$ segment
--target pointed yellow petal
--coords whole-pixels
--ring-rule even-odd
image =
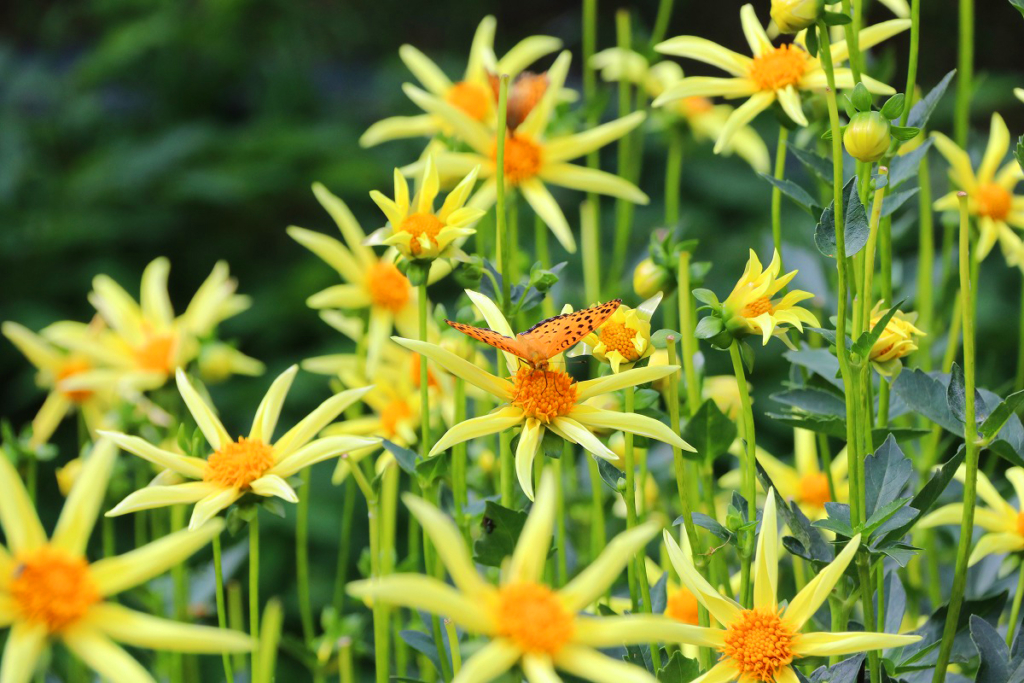
[[[66,500],[51,539],[51,545],[61,548],[75,555],[84,555],[94,525],[105,496],[110,477],[118,451],[114,443],[107,439],[101,439],[91,450]]]
[[[405,44],[400,47],[399,56],[416,78],[432,93],[443,97],[452,86],[452,82],[433,61],[419,50],[411,45]]]
[[[111,327],[126,338],[130,344],[136,344],[143,341],[142,323],[141,312],[137,303],[121,286],[106,275],[97,275],[93,281],[93,290],[88,297],[90,302]]]
[[[772,49],[771,41],[757,17],[753,5],[747,4],[741,8],[740,15],[742,28],[746,39],[753,55],[757,56]]]
[[[627,432],[655,439],[686,451],[695,452],[694,448],[685,441],[673,430],[663,423],[650,417],[634,413],[627,413],[602,409],[586,405],[576,405],[571,412],[572,418],[585,426]]]
[[[618,456],[613,452],[590,431],[577,421],[569,417],[559,417],[545,427],[567,440],[580,445],[589,453],[600,458],[611,461],[617,460]]]
[[[536,418],[526,418],[515,455],[515,466],[518,480],[524,492],[530,500],[534,501],[533,478],[533,464],[543,433],[543,426]]]
[[[216,450],[233,441],[212,409],[194,388],[182,369],[178,368],[176,372],[176,380],[179,391],[190,412],[210,445]]]
[[[725,683],[738,680],[740,675],[737,669],[731,664],[729,658],[721,660],[703,675],[693,680],[691,683]]]
[[[546,143],[544,149],[544,158],[546,162],[556,162],[571,161],[582,157],[622,137],[639,126],[646,119],[646,114],[641,110],[625,116],[576,134],[553,138]]]
[[[787,115],[795,123],[802,126],[807,126],[808,122],[803,112],[801,99],[800,95],[792,85],[776,92],[780,104]]]
[[[715,66],[737,77],[747,77],[752,61],[750,57],[735,52],[704,38],[693,36],[679,36],[667,40],[655,46],[655,50],[660,53],[693,59]]]
[[[43,651],[47,644],[48,635],[45,626],[32,624],[26,621],[17,621],[13,625],[9,633],[0,664],[0,680],[4,683],[27,683],[31,680]]]
[[[480,577],[473,562],[461,533],[448,517],[435,507],[418,497],[405,493],[402,500],[419,521],[431,540],[455,585],[460,591],[472,599],[479,600],[484,596],[493,593],[493,588]]]
[[[1002,533],[989,533],[982,536],[978,541],[969,558],[968,566],[973,566],[989,555],[997,555],[1024,550],[1024,538],[1018,532],[1006,532]]]
[[[488,607],[437,579],[417,574],[404,574],[398,573],[374,579],[351,582],[347,588],[348,594],[361,599],[368,599],[411,609],[421,609],[436,615],[449,618],[459,625],[475,632],[489,634],[493,632],[494,626]]]
[[[192,504],[222,489],[215,484],[203,481],[197,481],[165,486],[148,486],[130,494],[105,515],[112,517],[138,511],[181,504]]]
[[[540,582],[544,566],[551,543],[554,525],[556,497],[555,493],[556,481],[552,472],[548,470],[543,473],[536,499],[515,547],[509,568],[507,581],[511,583],[520,582]]]
[[[542,35],[534,35],[525,38],[511,48],[497,63],[497,73],[507,74],[514,77],[539,59],[560,49],[563,41],[554,37]]]
[[[547,72],[548,80],[548,86],[544,94],[518,128],[518,132],[533,138],[542,137],[547,128],[550,118],[561,94],[571,61],[571,53],[567,50],[563,50],[558,56]]]
[[[313,411],[285,433],[281,438],[274,442],[275,457],[282,461],[295,451],[304,446],[317,434],[349,407],[364,397],[364,396],[375,387],[371,386],[350,389],[336,394],[322,403]]]
[[[659,531],[659,525],[653,522],[648,522],[621,533],[612,539],[598,557],[593,560],[581,573],[559,591],[569,611],[579,611],[604,594],[621,574],[626,565]]]
[[[993,182],[997,170],[1009,151],[1010,145],[1010,133],[1002,117],[997,112],[993,112],[991,119],[990,135],[982,161],[977,172],[978,182],[983,184]]]
[[[630,386],[639,386],[665,377],[679,370],[681,366],[673,365],[659,365],[632,369],[616,374],[577,383],[578,395],[577,402],[581,403],[595,396],[620,390]]]
[[[786,608],[782,615],[797,630],[810,619],[825,600],[842,577],[847,567],[855,555],[860,543],[860,536],[858,535],[850,541],[839,555],[823,570],[818,573],[795,597]]]
[[[202,459],[179,454],[156,447],[139,437],[101,430],[97,434],[110,440],[123,450],[136,455],[163,468],[169,469],[191,479],[202,479],[206,470],[206,461]]]
[[[429,114],[422,114],[414,116],[395,116],[386,118],[372,124],[362,135],[359,139],[360,146],[364,148],[372,147],[382,143],[398,139],[417,137],[432,137],[440,131],[440,126],[437,118]]]
[[[511,397],[513,386],[511,382],[486,372],[470,362],[439,346],[422,341],[397,337],[393,337],[395,342],[438,363],[447,371],[484,391],[488,392],[503,402],[508,401]]]
[[[361,288],[364,277],[364,267],[356,260],[351,251],[337,239],[321,233],[291,225],[286,231],[290,237],[303,246],[310,250],[338,272],[344,280]]]
[[[256,413],[249,435],[249,439],[258,439],[268,445],[272,443],[273,434],[286,396],[298,371],[298,365],[292,365],[279,376],[275,380],[261,402]]]
[[[573,645],[566,645],[555,655],[554,660],[557,667],[584,680],[592,681],[596,683],[656,683],[656,679],[645,670],[637,666],[604,655],[591,648]]]
[[[1017,512],[997,491],[989,479],[983,472],[979,472],[977,478],[977,492],[987,505],[995,511],[1004,513],[1007,517],[1013,517]],[[966,477],[966,467],[962,464],[956,472],[954,476],[959,482],[964,482]]]
[[[803,656],[830,656],[900,647],[920,641],[920,636],[899,635],[865,632],[823,632],[799,634],[794,638],[793,645],[794,653]]]
[[[3,493],[0,497],[0,524],[6,537],[6,544],[14,554],[34,549],[46,543],[47,538],[32,502],[19,475],[7,457],[0,457],[0,489]]]
[[[284,479],[277,475],[273,474],[267,474],[253,481],[250,485],[252,492],[258,495],[266,497],[278,497],[290,503],[298,503],[299,499],[293,488]]]
[[[858,33],[858,42],[861,52],[897,34],[910,28],[911,24],[910,19],[893,19],[860,29]],[[837,64],[846,61],[849,56],[849,47],[845,40],[833,44],[831,51],[833,62]]]
[[[457,132],[458,137],[463,140],[480,155],[489,155],[494,136],[482,123],[472,118],[462,111],[435,95],[426,92],[407,82],[403,87],[403,91],[414,103],[425,111],[440,117]]]
[[[437,214],[438,219],[450,225],[455,221],[450,218],[453,213],[463,208],[472,191],[479,173],[480,166],[478,165],[458,183],[447,196],[441,208]]]
[[[80,627],[67,630],[61,635],[65,645],[87,665],[111,683],[155,683],[155,680],[143,666],[122,648],[94,628]]]
[[[525,653],[520,664],[521,667],[528,683],[561,683],[561,678],[557,675],[549,657],[544,655]]]
[[[919,522],[917,526],[921,528],[931,528],[937,526],[951,524],[959,524],[964,514],[964,503],[951,503],[934,510],[923,517]]]
[[[60,368],[63,362],[63,354],[59,353],[53,346],[42,337],[34,333],[24,326],[17,323],[8,321],[3,323],[0,330],[36,368],[53,372]]]
[[[777,606],[778,570],[778,549],[779,543],[774,489],[770,489],[767,494],[767,498],[762,514],[761,529],[758,537],[753,571],[754,575],[754,608],[768,607],[774,610]]]
[[[149,263],[143,273],[141,283],[141,311],[143,318],[149,321],[154,321],[161,326],[168,327],[173,323],[174,315],[168,293],[167,284],[170,267],[168,258],[160,257]]]
[[[178,652],[199,653],[246,652],[252,650],[252,640],[247,634],[230,630],[182,623],[156,617],[133,610],[112,602],[102,602],[91,607],[86,619],[97,630],[116,641],[135,647]]]
[[[465,662],[451,683],[489,683],[506,673],[522,656],[522,651],[509,640],[501,638],[491,641]]]
[[[562,246],[570,253],[576,253],[576,243],[568,222],[558,203],[543,183],[536,176],[520,183],[520,191],[536,214],[540,217],[559,241]]]
[[[592,192],[623,199],[643,206],[649,203],[649,197],[634,184],[614,174],[592,168],[561,162],[556,163],[545,163],[539,173],[539,177],[549,183],[585,192]]]
[[[691,560],[681,549],[671,534],[666,530],[663,535],[670,561],[679,575],[682,582],[707,609],[716,620],[725,626],[734,622],[739,616],[741,609],[739,605],[732,600],[718,593],[694,567]]]
[[[332,193],[322,183],[313,183],[312,188],[313,192],[318,201],[334,220],[343,236],[348,248],[365,268],[377,261],[376,255],[370,247],[364,245],[365,233],[344,201]]]
[[[508,430],[524,422],[524,415],[522,409],[514,406],[505,406],[485,415],[467,420],[455,425],[446,432],[431,449],[430,458],[457,444],[474,439]]]
[[[726,121],[719,136],[714,149],[714,153],[720,153],[730,144],[735,133],[747,125],[759,114],[769,108],[776,98],[775,91],[763,91],[754,94],[742,105],[736,108]]]
[[[934,132],[930,135],[934,141],[936,149],[944,156],[951,167],[950,175],[954,182],[961,189],[969,192],[973,191],[977,183],[968,154],[949,138],[939,132]]]
[[[439,191],[440,181],[437,168],[435,164],[433,155],[427,155],[426,164],[421,178],[416,211],[420,213],[432,213],[433,209],[434,201]]]
[[[42,445],[48,443],[56,429],[72,407],[72,403],[61,390],[54,390],[49,393],[40,409],[32,421],[32,434],[29,444],[31,448],[37,448]]]
[[[205,545],[225,528],[223,520],[215,519],[195,531],[185,530],[173,533],[158,540],[119,556],[102,559],[90,565],[90,572],[101,595],[110,596],[143,583],[167,571],[172,567],[184,561]]]
[[[619,647],[624,645],[648,642],[661,642],[682,643],[707,647],[720,648],[725,644],[725,630],[690,625],[659,615],[633,615],[577,620],[574,642],[597,648]]]

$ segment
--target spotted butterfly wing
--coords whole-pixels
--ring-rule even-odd
[[[546,319],[518,336],[528,348],[532,355],[536,355],[548,359],[572,347],[606,321],[621,304],[620,298],[599,305]]]
[[[506,336],[492,330],[447,320],[447,324],[453,328],[475,339],[498,349],[515,355],[529,361],[528,351],[520,340]]]

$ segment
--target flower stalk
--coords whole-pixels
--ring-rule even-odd
[[[734,340],[729,347],[730,356],[737,383],[741,405],[741,415],[743,422],[742,437],[745,445],[742,465],[743,473],[743,495],[748,504],[747,517],[750,521],[756,520],[757,511],[756,502],[756,467],[755,430],[752,407],[739,342]],[[741,561],[741,576],[740,603],[747,608],[752,607],[751,565],[754,548],[754,530],[752,526],[747,533],[740,551]]]
[[[782,257],[782,240],[781,209],[782,197],[780,187],[773,185],[772,192],[771,214],[772,224],[772,235],[774,248]],[[774,171],[774,178],[780,181],[784,179],[785,171],[786,149],[789,130],[780,124],[777,144]]]
[[[218,626],[222,629],[227,628],[227,618],[222,561],[222,552],[220,534],[213,536],[212,542],[216,588],[215,593],[217,610]],[[222,658],[226,681],[234,681],[234,675],[231,655],[224,651]]]

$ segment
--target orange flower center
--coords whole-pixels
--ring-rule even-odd
[[[996,220],[1004,220],[1011,210],[1012,202],[1012,194],[1002,187],[994,183],[981,185],[976,189],[974,197],[979,215],[989,217]]]
[[[1024,511],[1018,512],[1017,521],[1017,529],[1018,533],[1024,536]]]
[[[698,602],[693,593],[684,587],[681,587],[670,594],[667,599],[665,615],[681,622],[693,625],[698,625],[699,621],[699,607]]]
[[[59,631],[82,618],[91,606],[100,600],[100,594],[89,571],[89,566],[84,558],[50,546],[43,546],[34,550],[20,554],[8,589],[18,609],[25,620],[45,626],[51,633]]]
[[[250,439],[240,436],[237,441],[225,444],[208,458],[204,481],[213,482],[227,488],[245,489],[249,487],[254,480],[261,478],[274,463],[273,449],[258,439]]]
[[[636,361],[639,355],[634,344],[636,336],[636,331],[619,322],[607,322],[600,329],[598,335],[609,351],[617,351],[628,361]]]
[[[770,299],[768,296],[763,296],[746,304],[742,310],[741,315],[746,318],[755,318],[764,313],[774,313],[774,308]]]
[[[397,433],[399,423],[412,417],[413,413],[411,407],[404,400],[394,400],[383,409],[380,415],[382,430],[389,439],[394,437]]]
[[[87,371],[92,369],[92,365],[86,359],[71,357],[64,361],[57,373],[57,384],[70,377]],[[74,402],[83,402],[92,396],[93,392],[86,390],[73,390],[65,391],[61,390],[61,393],[70,400]]]
[[[714,106],[711,100],[705,97],[695,96],[682,99],[681,106],[685,114],[689,116],[702,114],[711,110]]]
[[[823,508],[825,503],[832,500],[829,488],[827,475],[822,472],[816,472],[804,476],[799,483],[799,491],[800,501],[806,503],[813,505],[819,508]]]
[[[798,83],[804,74],[807,66],[807,54],[798,47],[792,44],[787,44],[768,50],[753,59],[753,63],[750,68],[750,77],[760,89],[764,91],[781,89]]]
[[[436,247],[438,243],[437,236],[445,224],[432,213],[415,213],[408,216],[397,229],[400,231],[409,233],[413,236],[409,246],[413,256],[419,256],[423,248],[419,240],[421,235],[426,235],[432,244]]]
[[[474,119],[480,121],[484,120],[490,111],[491,105],[491,95],[483,85],[463,81],[455,84],[449,89],[445,96],[446,101]]]
[[[524,366],[519,368],[514,379],[512,403],[523,409],[527,416],[538,419],[545,423],[551,422],[554,418],[568,414],[576,403],[578,389],[575,380],[563,370],[541,370]]]
[[[134,350],[135,359],[138,366],[143,370],[168,374],[175,370],[174,354],[176,347],[176,338],[173,333],[158,335],[148,335],[146,342]]]
[[[409,281],[398,269],[393,263],[378,262],[369,267],[366,278],[366,284],[369,291],[372,304],[386,309],[396,314],[409,303],[411,287]]]
[[[409,355],[410,361],[410,374],[412,381],[412,385],[417,389],[421,387],[420,358],[420,354],[413,353]],[[440,384],[436,375],[428,366],[428,381],[427,383],[429,388],[438,388]]]
[[[729,658],[738,671],[742,680],[773,681],[780,670],[791,663],[793,659],[792,642],[794,635],[794,630],[784,623],[774,609],[760,608],[743,610],[737,620],[728,627],[725,637],[725,643],[721,650]]]
[[[536,175],[541,167],[542,150],[538,145],[524,136],[510,136],[506,138],[504,153],[504,166],[506,179],[510,184],[516,185]],[[497,160],[497,143],[495,142],[491,154],[492,159]]]
[[[554,655],[572,638],[574,631],[574,618],[551,589],[546,586],[530,583],[515,583],[500,588],[495,618],[498,633],[513,640],[524,652]]]

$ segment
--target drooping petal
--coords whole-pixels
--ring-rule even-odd
[[[802,126],[807,126],[808,122],[803,112],[801,99],[800,95],[794,87],[791,85],[783,89],[775,92],[780,104],[787,115],[795,123]]]
[[[346,390],[332,396],[301,420],[274,443],[275,456],[280,460],[285,459],[300,448],[308,444],[310,440],[349,407],[361,399],[375,387],[369,386]]]
[[[122,449],[138,456],[162,468],[169,469],[191,479],[202,479],[206,470],[207,465],[205,460],[175,453],[157,447],[138,437],[115,432],[100,430],[99,435],[110,440]]]
[[[585,192],[592,192],[623,199],[643,206],[649,203],[649,197],[634,184],[614,174],[597,169],[561,162],[556,163],[544,163],[538,175],[543,180],[553,184]]]
[[[507,672],[522,656],[522,651],[510,641],[505,639],[495,639],[483,647],[465,662],[451,683],[489,683]]]
[[[546,427],[563,438],[584,448],[588,453],[609,461],[616,461],[619,457],[596,437],[591,431],[575,420],[569,417],[558,417]]]
[[[298,371],[298,365],[292,365],[280,375],[274,381],[259,405],[249,435],[249,439],[257,439],[266,444],[272,443],[273,434],[286,396]]]
[[[794,653],[801,656],[826,656],[841,655],[874,650],[879,650],[905,646],[919,641],[921,636],[901,635],[867,632],[823,632],[799,634],[795,637],[792,644]]]
[[[28,683],[31,679],[47,642],[47,632],[45,626],[41,624],[32,624],[26,621],[17,621],[13,625],[8,635],[2,658],[0,662],[0,680],[4,683]]]
[[[176,372],[176,380],[179,391],[190,412],[207,440],[214,450],[218,450],[232,441],[226,430],[214,411],[198,393],[194,388],[182,369],[178,368]]]
[[[156,683],[154,679],[145,668],[127,652],[107,637],[94,628],[80,627],[68,629],[61,635],[66,646],[85,663],[102,677],[112,683]]]
[[[488,634],[493,632],[494,626],[488,607],[459,592],[450,586],[436,579],[424,575],[399,573],[378,578],[351,582],[347,588],[348,593],[357,598],[383,602],[392,605],[422,610],[450,619],[459,625],[475,632]]]
[[[620,390],[630,386],[637,386],[658,380],[676,372],[681,368],[677,365],[659,365],[632,369],[619,373],[577,383],[578,396],[576,402],[581,403],[595,396]]]
[[[478,599],[493,592],[493,588],[481,578],[470,556],[461,533],[448,517],[435,507],[418,497],[406,493],[402,499],[421,525],[432,541],[434,546],[457,588],[472,599]]]
[[[21,479],[10,460],[5,456],[0,458],[0,523],[3,529],[7,545],[14,554],[37,548],[46,543],[47,538],[35,508]]]
[[[560,649],[554,658],[557,667],[583,679],[597,683],[656,683],[656,679],[645,670],[637,666],[607,656],[587,647],[572,645],[567,645]]]
[[[969,558],[968,565],[973,566],[989,555],[997,555],[1024,550],[1024,536],[1015,532],[1006,532],[1002,533],[989,533],[982,536],[977,542]]]
[[[248,635],[232,630],[183,623],[157,617],[130,609],[113,602],[102,602],[91,607],[86,619],[97,630],[116,641],[135,647],[176,652],[201,653],[247,652],[252,649],[252,640]]]
[[[485,82],[487,74],[486,70],[493,61],[494,37],[496,30],[497,22],[494,16],[488,15],[482,19],[474,33],[470,49],[464,80],[468,81]]]
[[[101,439],[92,449],[75,481],[64,505],[51,539],[51,545],[61,548],[74,555],[84,555],[94,525],[105,496],[108,484],[118,451],[114,443],[107,439]]]
[[[726,121],[715,145],[714,152],[719,153],[729,145],[734,135],[753,120],[756,116],[767,109],[776,99],[775,91],[761,91],[753,95],[742,105],[736,108]]]
[[[523,582],[536,583],[540,581],[552,539],[556,508],[555,488],[557,484],[554,476],[549,469],[543,473],[536,499],[514,549],[508,571],[509,582]]]
[[[379,445],[381,439],[347,435],[326,437],[312,441],[281,460],[268,470],[268,474],[275,474],[283,478],[287,478],[310,466],[328,459],[339,456],[344,453]]]
[[[825,600],[842,577],[844,572],[855,555],[860,543],[860,535],[851,540],[837,557],[823,570],[817,573],[794,598],[783,612],[785,619],[797,630],[811,618]]]
[[[694,567],[691,559],[684,553],[671,534],[666,530],[663,534],[670,560],[678,573],[682,582],[707,609],[716,620],[726,626],[734,622],[739,616],[741,609],[739,605],[731,599],[721,595]]]
[[[437,345],[422,341],[393,336],[394,341],[416,353],[423,355],[438,363],[447,371],[473,385],[493,395],[503,402],[508,401],[512,395],[513,385],[509,381],[486,372],[474,364]],[[512,368],[513,375],[516,370]]]
[[[530,500],[534,501],[533,472],[533,464],[543,433],[543,425],[535,418],[526,418],[515,454],[515,466],[518,480],[524,492]]]
[[[407,67],[426,89],[442,98],[452,86],[452,82],[437,65],[436,63],[412,45],[404,44],[399,49],[399,56]]]
[[[574,642],[597,648],[608,648],[637,643],[652,642],[667,642],[687,644],[721,649],[725,642],[725,630],[690,625],[659,615],[636,614],[624,616],[611,616],[594,619],[577,619]]]
[[[680,437],[676,432],[663,423],[650,417],[634,413],[607,410],[585,405],[576,405],[570,413],[573,419],[586,426],[627,432],[655,439],[686,451],[695,452],[694,448]]]
[[[612,539],[601,553],[578,575],[561,590],[560,594],[569,610],[574,611],[581,610],[607,591],[610,586],[621,574],[626,565],[659,531],[659,525],[653,522],[648,522],[621,533]]]
[[[430,452],[431,457],[446,450],[454,445],[478,438],[510,429],[524,422],[524,414],[521,408],[514,406],[505,406],[482,416],[466,420],[450,428],[432,448]]]
[[[371,306],[372,301],[366,287],[362,284],[341,284],[328,287],[310,296],[306,302],[309,307],[316,309],[335,308],[348,310],[363,309]]]
[[[538,178],[534,177],[524,181],[520,185],[520,191],[535,212],[551,230],[562,246],[570,253],[576,253],[576,243],[568,222],[558,203],[544,184]]]

